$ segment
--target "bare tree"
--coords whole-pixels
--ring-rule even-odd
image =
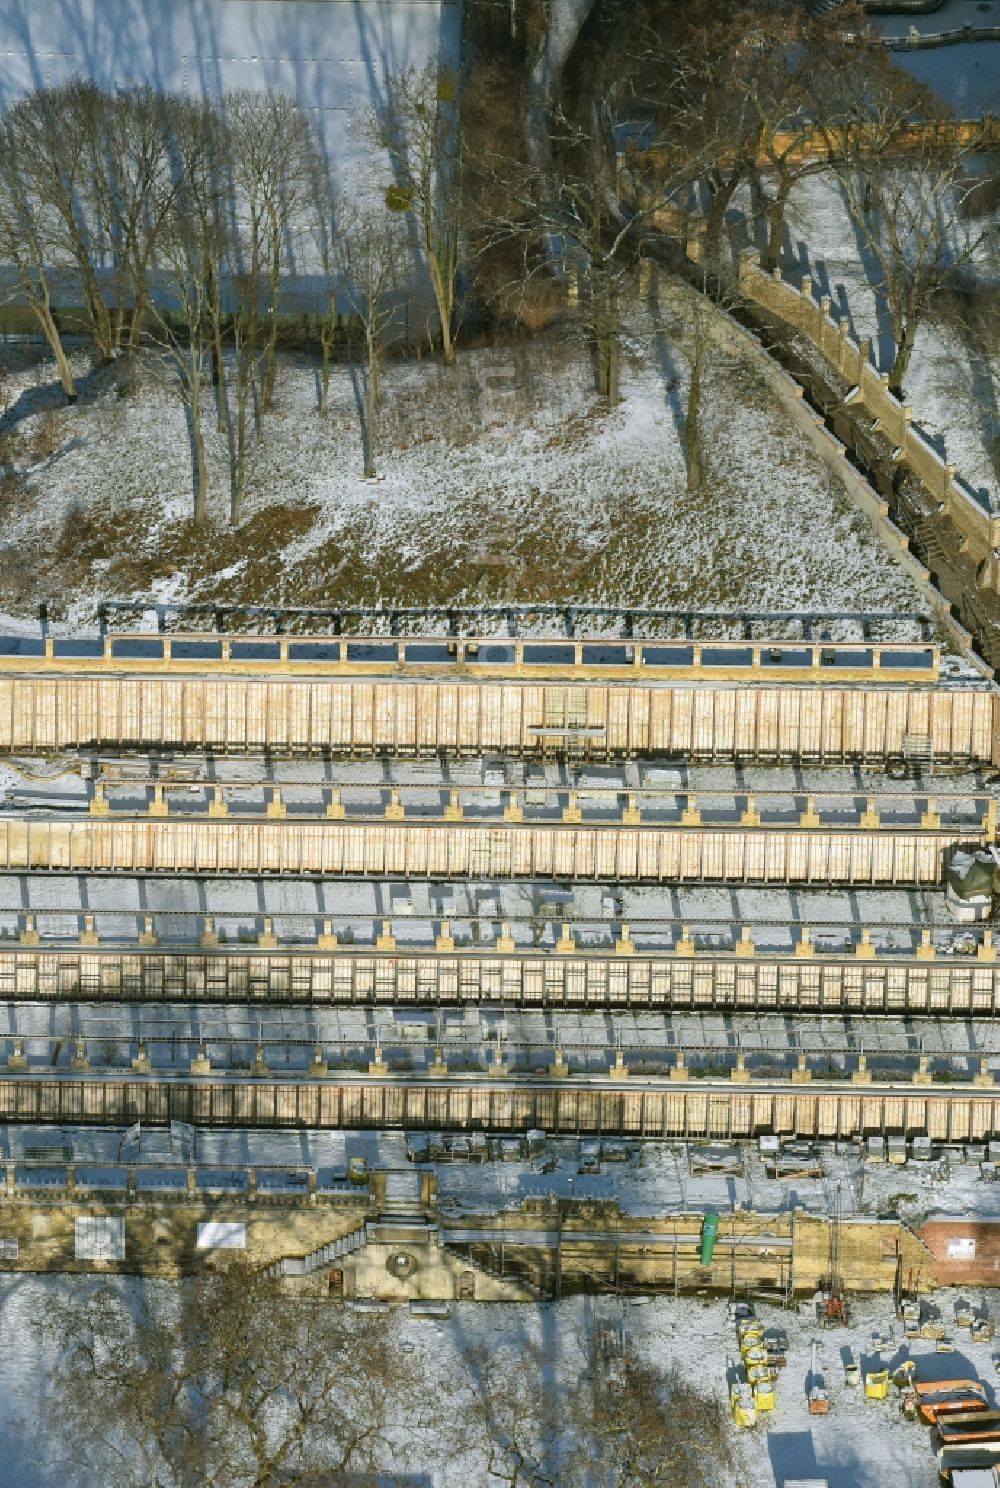
[[[297,242],[306,232],[315,174],[315,140],[310,124],[287,96],[240,90],[227,94],[224,105],[231,145],[232,179],[236,219],[230,245],[228,269],[237,300],[233,326],[235,361],[236,428],[231,521],[238,526],[245,494],[248,417],[253,402],[257,440],[263,438],[263,419],[272,404],[276,372],[276,353],[283,288],[294,267]]]
[[[568,1403],[566,1426],[575,1428],[577,1443],[570,1472],[573,1479],[607,1488],[713,1488],[722,1472],[734,1466],[728,1418],[724,1403],[700,1390],[675,1369],[661,1370],[633,1351],[623,1332],[614,1331],[595,1341],[589,1372]]]
[[[340,208],[339,252],[342,264],[345,297],[363,329],[366,359],[362,382],[364,478],[375,477],[380,444],[380,420],[382,400],[382,375],[386,349],[399,325],[404,289],[406,242],[398,216],[374,204],[349,206],[345,203]]]
[[[535,1344],[524,1343],[516,1350],[470,1345],[461,1355],[448,1382],[449,1395],[459,1404],[467,1424],[466,1440],[477,1465],[476,1480],[486,1485],[504,1485],[508,1488],[569,1488],[575,1481],[563,1473],[567,1455],[566,1443],[559,1427],[560,1409],[554,1387],[546,1381],[545,1355]]]
[[[15,271],[10,296],[21,298],[36,319],[52,351],[61,385],[68,403],[75,403],[77,391],[71,365],[56,321],[53,304],[53,276],[57,269],[47,244],[43,204],[30,193],[19,166],[14,135],[8,117],[0,118],[0,257]]]
[[[71,263],[79,283],[85,311],[85,327],[101,360],[109,361],[115,354],[116,338],[102,287],[102,266],[107,257],[108,242],[95,210],[91,172],[95,118],[99,111],[100,91],[95,84],[73,79],[58,88],[38,90],[16,103],[8,113],[8,136],[26,192],[45,209],[47,252]]]
[[[812,175],[828,172],[831,167],[809,108],[816,77],[830,67],[830,53],[842,58],[845,68],[850,66],[853,46],[850,34],[862,31],[866,20],[854,0],[849,0],[832,15],[811,16],[804,11],[762,9],[758,14],[748,41],[745,89],[758,128],[759,170],[752,170],[752,181],[762,208],[767,240],[760,261],[768,271],[777,266],[782,246],[787,204],[797,184]]]
[[[150,273],[160,235],[171,208],[180,175],[174,167],[178,148],[177,132],[182,102],[147,85],[110,94],[92,89],[82,92],[77,107],[85,121],[88,210],[105,238],[114,293],[112,328],[116,347],[123,343],[128,319],[127,351],[131,354],[138,348],[150,298]]]
[[[321,1299],[283,1297],[247,1264],[235,1264],[207,1278],[131,1298],[99,1281],[53,1304],[43,1324],[60,1350],[47,1401],[46,1437],[68,1467],[81,1467],[88,1483],[96,1471],[109,1488],[149,1488],[258,1488],[339,1481],[342,1474],[371,1472],[385,1461],[390,1439],[396,1459],[401,1455],[396,1427],[415,1402],[386,1315],[358,1315]]]
[[[340,322],[339,307],[344,287],[344,257],[339,237],[338,208],[331,178],[325,166],[316,170],[313,183],[311,231],[323,278],[323,304],[318,318],[321,355],[320,392],[317,410],[322,417],[328,413],[332,354]]]
[[[458,74],[431,64],[420,70],[411,68],[390,76],[386,83],[387,104],[369,119],[369,135],[388,152],[394,180],[385,195],[388,208],[411,217],[416,225],[421,253],[433,291],[445,363],[454,363],[455,353],[457,284],[463,221],[464,145],[458,94]]]
[[[224,248],[222,180],[220,169],[220,119],[209,105],[193,102],[177,107],[169,212],[160,227],[158,263],[170,301],[165,305],[159,297],[149,305],[154,334],[167,351],[188,416],[192,448],[193,486],[193,521],[198,527],[208,520],[208,480],[203,423],[204,390],[215,361],[221,364],[217,267]]]
[[[935,95],[893,64],[877,45],[853,49],[853,67],[836,70],[837,86],[833,88],[828,73],[819,78],[813,96],[816,117],[857,234],[878,267],[895,342],[895,357],[889,373],[889,389],[901,396],[918,329],[932,300],[974,258],[987,236],[987,225],[972,222],[963,210],[963,202],[973,186],[969,165],[982,147],[983,129],[961,128]]]

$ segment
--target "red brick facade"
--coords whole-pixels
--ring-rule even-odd
[[[934,1216],[925,1222],[918,1233],[934,1256],[937,1279],[941,1285],[1000,1286],[1000,1221]]]

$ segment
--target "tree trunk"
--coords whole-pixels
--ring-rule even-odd
[[[321,373],[321,388],[318,412],[322,417],[328,413],[328,407],[331,357],[333,333],[330,316],[326,315],[321,325],[320,334],[322,356]]]
[[[270,321],[265,351],[265,362],[261,393],[261,414],[271,412],[275,381],[276,347],[280,298],[280,239],[275,228],[275,246],[272,260],[270,278]]]
[[[247,406],[249,394],[249,378],[251,374],[246,373],[240,359],[244,353],[242,348],[237,350],[237,420],[234,483],[230,521],[233,528],[238,527],[241,517],[245,483]]]
[[[442,337],[442,349],[444,362],[449,366],[455,363],[455,349],[451,321],[453,309],[447,281],[432,250],[432,246],[428,245],[428,262]]]
[[[192,425],[192,436],[194,460],[193,479],[193,519],[195,526],[200,527],[206,524],[208,515],[207,508],[207,470],[202,423],[201,390],[202,382],[201,353],[193,339],[189,348],[189,402]]]
[[[380,391],[379,376],[379,350],[373,336],[369,330],[367,337],[368,365],[368,374],[365,405],[365,453],[364,476],[369,479],[374,478],[376,471],[376,454]]]
[[[58,328],[49,307],[45,306],[32,307],[49,344],[56,362],[59,379],[67,402],[71,404],[76,403],[78,395],[70,363],[65,351]]]
[[[619,402],[620,376],[620,340],[616,296],[613,290],[606,289],[599,294],[595,322],[595,336],[597,347],[598,392],[606,399],[609,406],[615,406]]]
[[[771,272],[778,265],[783,244],[785,212],[792,185],[791,179],[781,178],[775,197],[766,206],[766,216],[768,227],[767,244],[762,267]]]
[[[227,387],[222,343],[221,276],[210,265],[206,271],[206,295],[212,327],[212,380],[216,398],[217,432],[223,435],[226,431],[228,418]]]
[[[692,359],[687,404],[684,423],[684,436],[687,482],[687,490],[692,493],[699,491],[702,483],[702,462],[700,432],[700,406],[701,402],[703,350],[700,343],[701,328],[696,326],[694,331],[696,342]]]
[[[903,394],[903,383],[907,373],[912,354],[916,331],[916,326],[908,319],[896,335],[896,352],[894,361],[888,377],[888,389],[902,402]]]
[[[110,314],[101,294],[95,278],[85,273],[83,277],[91,332],[98,355],[104,363],[113,360],[116,346],[116,338],[112,327]]]
[[[706,218],[705,245],[705,265],[708,272],[717,277],[720,271],[722,233],[725,223],[725,215],[738,184],[738,176],[734,176],[728,181],[721,181],[713,190],[712,198]]]

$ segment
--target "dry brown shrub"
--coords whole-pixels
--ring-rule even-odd
[[[538,334],[556,319],[564,309],[565,299],[561,286],[552,278],[546,276],[530,279],[511,293],[509,304],[509,314],[531,334]]]
[[[34,463],[39,463],[50,458],[58,446],[60,439],[59,424],[54,410],[48,409],[41,416],[31,444],[31,454]]]

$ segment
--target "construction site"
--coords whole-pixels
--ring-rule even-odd
[[[999,959],[994,938],[1000,695],[973,658],[947,651],[927,621],[912,615],[657,616],[628,613],[535,620],[509,616],[473,633],[460,613],[434,634],[421,616],[354,631],[343,616],[320,635],[174,631],[161,613],[155,630],[0,637],[0,977],[4,1188],[0,1212],[0,1265],[11,1271],[119,1271],[169,1277],[193,1273],[237,1249],[285,1286],[363,1302],[539,1301],[579,1293],[752,1296],[785,1306],[816,1295],[826,1322],[845,1322],[852,1295],[884,1292],[917,1312],[940,1287],[992,1286],[1000,1244]]]

